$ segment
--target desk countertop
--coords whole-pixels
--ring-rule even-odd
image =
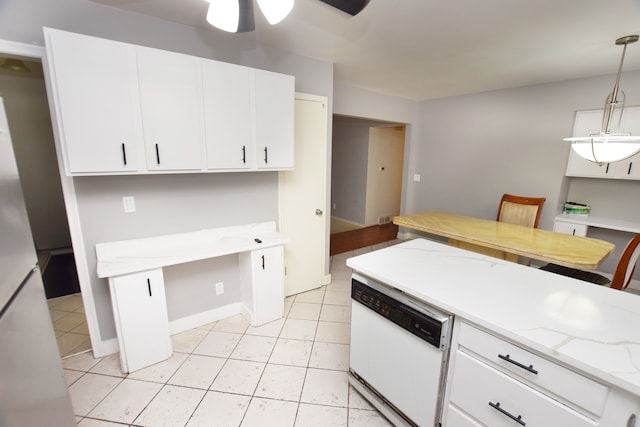
[[[288,239],[280,233],[276,232],[275,223],[271,222],[201,230],[197,231],[122,241],[100,243],[96,245],[97,265],[97,275],[102,278],[115,276],[154,269],[177,264],[281,245],[287,243]]]
[[[360,273],[410,294],[424,301],[512,340],[607,383],[640,396],[640,296],[590,284],[562,276],[423,239],[417,239],[348,259],[347,265]]]
[[[554,263],[580,269],[595,269],[611,252],[615,246],[609,242],[591,238],[575,236],[534,228],[443,212],[428,211],[419,213],[394,217],[394,224],[449,238],[547,262]]]

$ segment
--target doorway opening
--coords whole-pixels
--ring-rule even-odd
[[[92,349],[90,341],[73,252],[56,153],[42,65],[39,59],[6,54],[1,54],[0,59],[0,95],[3,97],[27,212],[49,308],[60,351],[61,357]],[[21,67],[1,67],[8,58],[13,65],[19,60]]]
[[[331,198],[331,222],[330,255],[390,241],[396,239],[398,227],[392,224],[393,217],[399,214],[402,194],[406,125],[396,123],[333,115]]]

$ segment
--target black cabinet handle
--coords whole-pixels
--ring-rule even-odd
[[[506,355],[498,354],[498,357],[527,371],[536,375],[538,374],[538,371],[534,369],[532,365],[527,366],[516,361],[512,359],[511,359],[509,354]]]
[[[261,256],[262,260],[262,269],[265,270],[265,259],[264,255]]]
[[[123,142],[121,145],[122,152],[123,162],[125,166],[127,165],[126,148],[125,144]]]
[[[632,163],[634,162],[630,162],[629,164],[628,171],[628,176],[631,172],[632,168]]]
[[[243,164],[246,164],[246,146],[243,145],[242,148],[242,160]]]
[[[155,144],[155,148],[156,154],[157,164],[159,165],[160,163],[159,148],[158,144]]]
[[[149,296],[152,297],[152,292],[150,283],[150,279],[148,277],[147,280],[148,288]]]
[[[526,426],[526,423],[522,420],[522,416],[518,415],[517,417],[500,407],[500,403],[498,402],[494,403],[490,402],[488,402],[489,405],[500,412],[501,413],[507,416],[518,423],[523,426]]]
[[[268,147],[265,147],[264,150],[264,163],[267,164],[268,162]]]
[[[609,165],[611,164],[607,163],[605,173],[608,173],[609,169]]]

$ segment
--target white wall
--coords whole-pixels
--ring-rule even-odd
[[[95,293],[95,309],[100,336],[91,338],[100,342],[113,341],[115,330],[106,281],[96,278],[94,243],[195,229],[278,219],[277,203],[278,197],[277,173],[204,175],[174,175],[145,177],[113,177],[75,178],[76,196],[89,277],[80,277],[81,282]],[[255,33],[240,35],[227,34],[214,30],[194,28],[108,7],[88,0],[3,0],[0,10],[0,39],[31,44],[43,45],[42,27],[44,26],[205,57],[288,74],[296,76],[296,91],[326,96],[329,100],[329,115],[331,111],[333,92],[333,65],[329,63],[283,52],[258,44]],[[138,213],[128,216],[123,215],[121,197],[135,191]],[[187,306],[171,311],[183,315],[190,310]],[[190,283],[198,282],[196,271]],[[144,207],[154,206],[153,214]],[[193,267],[200,270],[204,262]],[[193,305],[193,312],[201,308]]]
[[[421,104],[420,128],[421,142],[415,150],[415,162],[423,180],[413,187],[407,198],[413,212],[430,209],[448,211],[490,219],[495,218],[498,203],[503,192],[547,198],[540,220],[540,228],[553,229],[553,219],[561,210],[562,204],[570,198],[591,203],[593,209],[618,218],[633,216],[636,221],[640,220],[640,183],[564,177],[570,146],[561,139],[572,134],[575,110],[602,108],[606,96],[613,86],[615,76],[597,77],[426,101]],[[591,236],[605,239],[617,245],[616,251],[601,266],[601,271],[612,272],[625,243],[631,235],[593,229]],[[630,72],[623,75],[621,87],[626,88],[628,105],[640,105],[640,72]]]

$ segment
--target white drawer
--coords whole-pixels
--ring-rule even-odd
[[[460,326],[459,341],[460,350],[480,357],[492,365],[533,385],[542,390],[566,401],[585,411],[597,416],[602,414],[607,399],[608,387],[585,377],[577,373],[494,336],[462,322]]]
[[[453,376],[451,383],[451,403],[459,407],[483,424],[493,427],[517,427],[524,424],[528,427],[548,427],[552,426],[573,427],[593,427],[598,425],[595,421],[550,398],[518,381],[464,353],[457,351]]]
[[[446,420],[444,425],[447,427],[483,427],[483,426],[463,412],[457,407],[453,405],[449,405],[447,411],[447,415]]]

